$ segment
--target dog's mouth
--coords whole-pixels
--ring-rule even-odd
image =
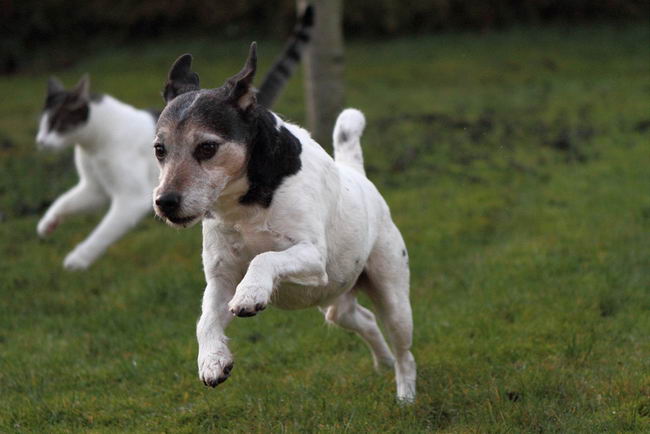
[[[165,216],[167,220],[176,225],[182,226],[186,226],[191,223],[197,220],[199,216],[195,216],[177,217]]]

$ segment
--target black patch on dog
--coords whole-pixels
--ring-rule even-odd
[[[402,256],[405,257],[406,255],[406,251],[404,248],[402,251]]]
[[[259,106],[254,109],[257,113],[253,128],[255,132],[249,147],[249,158],[247,168],[247,175],[250,186],[246,194],[239,199],[239,203],[247,205],[258,204],[264,207],[269,207],[275,191],[281,184],[285,178],[298,172],[301,167],[300,155],[302,151],[301,142],[283,126],[278,131],[274,116],[267,110]]]
[[[347,142],[348,138],[347,134],[346,133],[342,128],[339,132],[338,137],[337,139],[339,143],[343,143]]]

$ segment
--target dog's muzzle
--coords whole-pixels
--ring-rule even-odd
[[[179,225],[185,225],[195,220],[197,216],[178,216],[181,205],[182,198],[181,195],[175,192],[170,192],[168,193],[164,193],[158,196],[155,200],[155,204],[160,214],[173,223]]]
[[[159,195],[154,202],[161,212],[163,214],[168,217],[174,218],[180,207],[181,201],[181,195],[175,192],[170,192]]]

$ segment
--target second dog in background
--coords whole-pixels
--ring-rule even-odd
[[[37,225],[37,233],[42,237],[49,236],[66,217],[95,210],[110,203],[109,211],[91,234],[68,254],[64,261],[64,267],[71,270],[78,270],[87,268],[104,253],[107,248],[127,232],[151,210],[151,192],[157,184],[159,172],[155,159],[151,156],[151,148],[154,138],[157,113],[138,109],[108,95],[91,95],[89,78],[86,74],[73,89],[67,91],[58,79],[52,78],[48,81],[46,101],[41,117],[36,141],[41,148],[57,150],[75,144],[74,158],[79,180],[77,185],[59,197],[50,207]],[[313,9],[310,5],[304,12],[282,53],[269,72],[260,90],[260,98],[270,107],[290,77],[310,38],[313,22]]]

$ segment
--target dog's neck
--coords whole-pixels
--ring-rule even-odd
[[[244,173],[236,179],[231,181],[219,196],[209,213],[208,217],[215,218],[227,224],[232,225],[243,222],[260,213],[267,209],[260,206],[243,205],[240,200],[250,188],[250,184],[245,173]]]

